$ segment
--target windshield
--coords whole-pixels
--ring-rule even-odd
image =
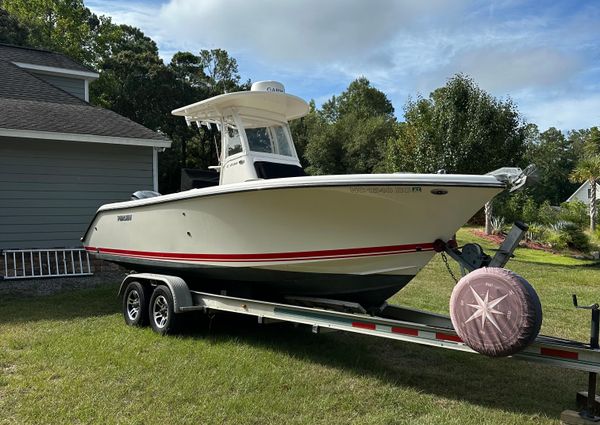
[[[280,125],[274,125],[268,127],[246,128],[246,133],[250,150],[256,152],[268,153],[293,157],[293,149],[285,127]]]
[[[226,142],[225,144],[226,148],[226,156],[230,156],[243,151],[241,141],[238,130],[234,127],[228,124],[227,123],[226,128],[224,135]]]

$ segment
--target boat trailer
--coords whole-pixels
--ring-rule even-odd
[[[118,294],[122,299],[123,313],[126,323],[133,326],[151,325],[156,333],[165,334],[175,331],[178,323],[187,312],[202,312],[212,316],[215,312],[228,312],[257,317],[258,323],[287,322],[311,327],[313,334],[328,331],[341,331],[472,353],[479,353],[466,344],[456,331],[449,316],[385,303],[379,309],[366,311],[360,304],[344,301],[305,297],[289,297],[283,302],[273,302],[191,290],[183,279],[175,276],[149,273],[131,273],[122,281]],[[528,346],[509,356],[513,358],[588,372],[588,391],[577,393],[578,412],[566,411],[560,416],[564,424],[600,423],[600,397],[596,397],[596,379],[600,369],[600,349],[599,342],[600,320],[600,305],[579,306],[577,296],[573,295],[574,308],[590,310],[591,314],[590,342],[586,343],[550,336],[538,335]],[[527,229],[526,225],[517,224],[511,231],[495,256],[491,258],[476,246],[464,246],[461,252],[454,243],[438,242],[438,250],[452,256],[465,270],[474,270],[483,266],[502,267],[508,260]]]

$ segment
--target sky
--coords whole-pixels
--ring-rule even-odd
[[[403,120],[403,108],[409,98],[428,97],[431,91],[442,86],[456,73],[469,74],[482,89],[501,99],[512,98],[526,121],[537,124],[542,131],[553,126],[565,131],[600,125],[600,0],[517,1],[513,0],[482,1],[462,0],[137,0],[86,0],[86,4],[94,13],[112,16],[113,22],[136,26],[158,44],[161,56],[167,64],[175,52],[222,48],[237,60],[242,81],[277,80],[284,84],[287,92],[320,104],[345,90],[354,79],[364,76],[391,100],[399,120]]]

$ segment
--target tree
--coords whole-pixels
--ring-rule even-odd
[[[569,181],[569,175],[577,161],[577,152],[574,146],[564,135],[561,131],[553,127],[542,133],[537,132],[537,126],[535,130],[530,132],[531,138],[525,157],[528,163],[533,163],[537,166],[539,182],[532,189],[532,195],[538,203],[548,200],[553,205],[559,205],[571,194],[576,187]]]
[[[390,143],[386,165],[389,171],[435,172],[440,169],[457,173],[483,173],[504,166],[521,164],[525,146],[526,128],[520,117],[516,107],[510,99],[503,101],[497,99],[482,90],[469,77],[459,74],[451,78],[446,85],[433,91],[428,99],[409,100],[405,106],[405,124],[399,127],[397,135]]]
[[[501,167],[520,164],[525,149],[526,129],[512,100],[500,101],[479,88],[471,78],[458,74],[451,78],[446,85],[433,91],[428,99],[419,98],[415,101],[409,100],[405,107],[405,123],[398,127],[396,138],[390,139],[391,146],[387,147],[386,166],[388,171],[435,172],[439,170],[454,173],[484,173]],[[486,219],[486,231],[490,231],[492,204],[488,203],[485,207]]]
[[[312,174],[370,173],[383,170],[386,144],[389,138],[394,136],[396,123],[391,103],[383,93],[372,86],[366,78],[361,77],[351,83],[341,95],[333,97],[323,105],[318,118],[312,117],[315,130],[306,144],[305,157],[308,164],[307,171]]]
[[[29,36],[29,30],[24,26],[12,15],[0,7],[0,43],[12,44],[22,46],[26,46]]]
[[[340,117],[351,115],[362,118],[382,116],[389,118],[393,118],[394,109],[391,103],[384,93],[371,86],[369,80],[364,77],[359,77],[350,84],[346,91],[343,92],[336,101],[338,113],[337,116]]]
[[[195,89],[203,85],[203,79],[206,77],[199,57],[190,52],[185,52],[179,51],[173,55],[169,66],[174,73],[176,78],[182,83],[190,86]]]
[[[318,111],[314,100],[309,101],[309,113],[305,116],[299,119],[290,122],[290,128],[294,142],[297,154],[302,165],[305,169],[309,164],[306,158],[306,150],[310,141],[315,139],[324,133],[328,124],[322,114]]]
[[[590,225],[591,230],[594,231],[596,227],[596,185],[597,181],[600,177],[600,156],[591,156],[580,161],[570,175],[570,179],[574,182],[583,183],[589,181],[591,193],[589,209]]]
[[[600,155],[600,129],[597,127],[592,127],[586,132],[584,140],[583,145],[584,156],[593,156]]]
[[[29,33],[27,37],[27,44],[34,47],[39,47],[61,52],[78,61],[87,65],[92,64],[95,53],[93,49],[94,32],[91,27],[99,23],[98,19],[89,9],[85,7],[82,0],[2,0],[2,7],[12,15],[23,25],[29,29]]]
[[[174,105],[172,94],[175,79],[158,54],[158,49],[155,43],[138,29],[125,25],[121,25],[119,37],[111,43],[110,49],[113,53],[100,63],[101,77],[90,86],[90,94],[93,103],[108,108],[137,122],[153,130],[164,131],[164,120],[170,115],[170,111]]]
[[[572,130],[567,133],[567,137],[569,145],[574,155],[578,159],[582,159],[585,155],[585,142],[589,134],[590,130],[588,129],[580,129],[578,130]]]
[[[201,50],[198,57],[204,76],[203,81],[210,90],[211,95],[215,95],[240,90],[240,77],[238,73],[238,67],[236,59],[229,56],[229,54],[224,49],[213,49],[209,50]]]

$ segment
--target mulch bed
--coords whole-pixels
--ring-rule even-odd
[[[505,238],[505,235],[487,235],[484,231],[476,229],[472,229],[471,232],[478,237],[485,239],[489,241],[498,245],[501,245]],[[551,248],[540,243],[526,240],[522,240],[519,245],[531,249],[540,250],[553,253],[557,252],[551,249]]]

